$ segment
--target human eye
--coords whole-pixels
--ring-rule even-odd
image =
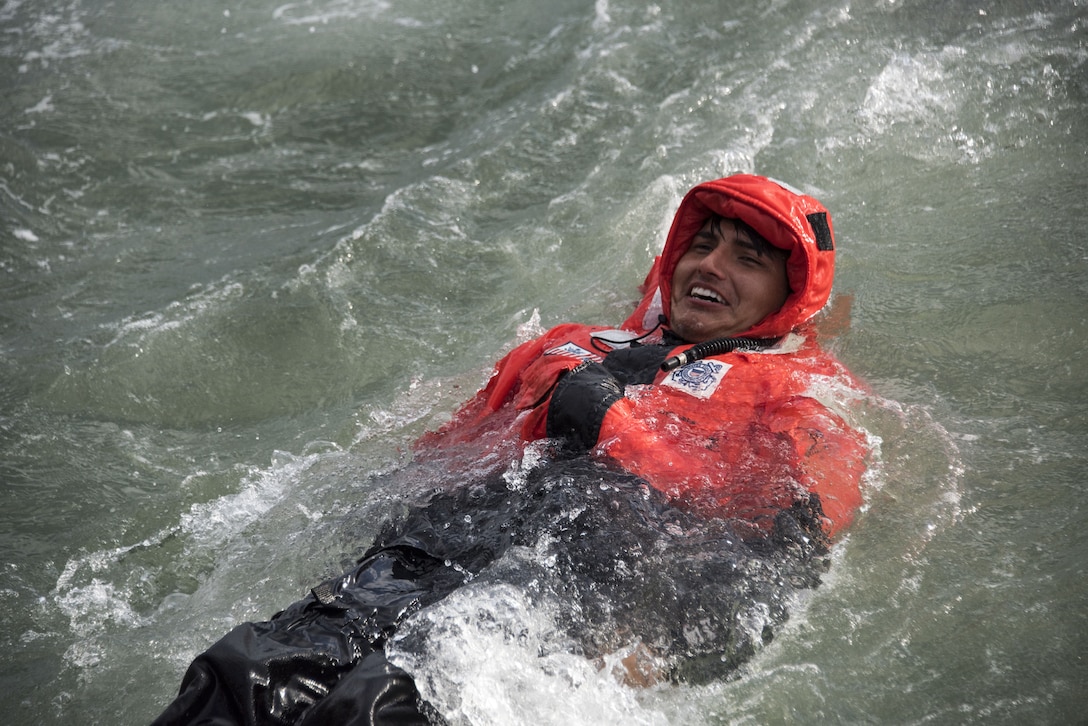
[[[690,249],[702,251],[711,251],[716,245],[716,238],[711,234],[706,232],[700,231],[694,237],[691,244]]]
[[[753,246],[748,244],[738,244],[735,249],[735,256],[737,261],[747,266],[761,268],[770,265],[770,259]]]

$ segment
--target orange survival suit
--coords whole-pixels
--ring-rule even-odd
[[[865,440],[838,412],[844,398],[861,395],[862,387],[836,359],[819,348],[805,324],[827,303],[833,282],[835,246],[830,215],[818,201],[763,176],[737,175],[697,185],[682,200],[664,246],[644,281],[640,303],[619,329],[565,323],[514,349],[498,363],[488,383],[442,429],[421,439],[416,453],[428,458],[453,446],[558,438],[621,466],[680,503],[711,516],[736,518],[764,530],[777,512],[815,494],[822,506],[824,530],[832,536],[848,524],[862,501],[860,485],[866,451]],[[721,342],[704,357],[662,365],[670,358],[699,348],[678,338],[668,328],[672,273],[697,232],[712,214],[745,222],[774,246],[790,251],[786,264],[790,293],[781,309],[733,339]]]
[[[860,502],[865,440],[837,413],[835,400],[862,390],[840,363],[819,349],[802,325],[826,303],[832,283],[834,244],[830,220],[821,204],[762,177],[735,176],[699,185],[684,198],[662,251],[646,279],[642,301],[618,330],[567,323],[514,350],[499,362],[489,382],[445,427],[419,440],[416,460],[436,462],[456,485],[387,524],[353,568],[314,587],[311,593],[266,621],[238,625],[191,662],[176,697],[154,723],[158,726],[222,723],[277,726],[337,723],[363,726],[443,722],[419,692],[411,675],[387,659],[384,646],[407,618],[477,577],[505,577],[503,569],[488,566],[514,544],[536,547],[546,537],[549,565],[541,579],[553,579],[577,616],[564,623],[587,654],[612,652],[630,633],[669,652],[676,679],[700,682],[730,672],[752,655],[787,616],[788,591],[818,584],[826,538],[847,524]],[[670,284],[677,261],[710,214],[743,220],[771,243],[788,250],[787,275],[792,292],[781,309],[738,337],[689,345],[668,329]],[[547,466],[531,468],[522,488],[507,486],[505,467],[532,441],[553,442],[601,460],[558,456]],[[665,496],[643,490],[645,481]]]

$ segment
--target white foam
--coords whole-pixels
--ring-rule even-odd
[[[55,602],[69,619],[72,631],[78,636],[85,637],[101,632],[110,622],[131,628],[140,625],[142,620],[133,609],[128,599],[128,594],[109,582],[95,578],[86,586],[73,588],[56,595]]]
[[[43,98],[34,106],[24,110],[24,114],[31,114],[51,112],[55,110],[52,101],[52,94],[48,94]]]
[[[299,475],[315,463],[319,455],[297,457],[286,452],[276,451],[273,456],[276,465],[266,469],[252,469],[244,482],[240,491],[206,503],[196,503],[180,519],[181,530],[192,535],[206,545],[225,541],[259,519],[282,500],[287,492],[291,491]]]
[[[110,347],[119,343],[128,343],[132,337],[142,337],[177,329],[199,318],[204,311],[217,309],[222,302],[241,298],[245,290],[243,284],[223,279],[218,287],[210,287],[206,290],[193,292],[186,300],[169,304],[164,312],[150,312],[129,316],[117,323],[113,323],[103,326],[117,330],[115,336],[105,347]]]
[[[878,134],[886,132],[894,125],[903,123],[925,125],[936,123],[942,117],[955,115],[956,103],[946,84],[943,55],[956,52],[951,48],[942,54],[930,53],[919,53],[915,54],[899,53],[892,58],[869,86],[859,115],[870,131]]]
[[[319,24],[327,24],[331,21],[352,19],[364,17],[376,17],[389,10],[392,4],[381,0],[335,0],[322,7],[315,10],[312,2],[287,3],[274,9],[272,13],[273,19],[290,26],[313,26]]]
[[[390,659],[413,674],[424,698],[435,705],[452,726],[476,726],[522,724],[566,726],[570,724],[669,724],[665,715],[643,701],[647,692],[623,686],[610,672],[572,651],[564,635],[558,632],[553,615],[555,607],[531,601],[523,591],[506,584],[468,586],[416,616],[389,647]],[[423,640],[425,647],[406,649],[406,643]]]

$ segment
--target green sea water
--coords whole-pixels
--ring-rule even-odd
[[[867,508],[835,550],[831,571],[778,638],[731,682],[631,691],[577,659],[540,659],[549,614],[506,606],[528,641],[491,639],[460,598],[444,606],[465,631],[451,634],[423,677],[460,724],[1080,723],[1088,709],[1088,509],[1088,26],[1085,2],[905,0],[744,2],[275,0],[156,2],[128,0],[6,0],[0,6],[0,711],[9,724],[146,724],[171,698],[190,659],[238,621],[265,618],[350,561],[398,499],[394,475],[418,434],[439,424],[486,379],[490,363],[530,332],[564,320],[617,323],[624,318],[684,190],[702,180],[744,170],[780,178],[820,198],[832,212],[839,244],[835,308],[844,326],[828,344],[875,392],[862,421],[879,452],[866,485]]]

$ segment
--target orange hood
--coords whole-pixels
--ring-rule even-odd
[[[831,219],[825,207],[815,199],[765,177],[740,174],[700,184],[688,192],[678,208],[662,252],[656,259],[642,287],[644,297],[623,327],[645,333],[657,324],[658,315],[670,316],[671,282],[677,262],[690,246],[693,237],[712,214],[744,221],[773,245],[789,251],[786,267],[791,292],[780,310],[738,335],[758,338],[781,337],[813,317],[827,303],[833,284],[835,248]]]

